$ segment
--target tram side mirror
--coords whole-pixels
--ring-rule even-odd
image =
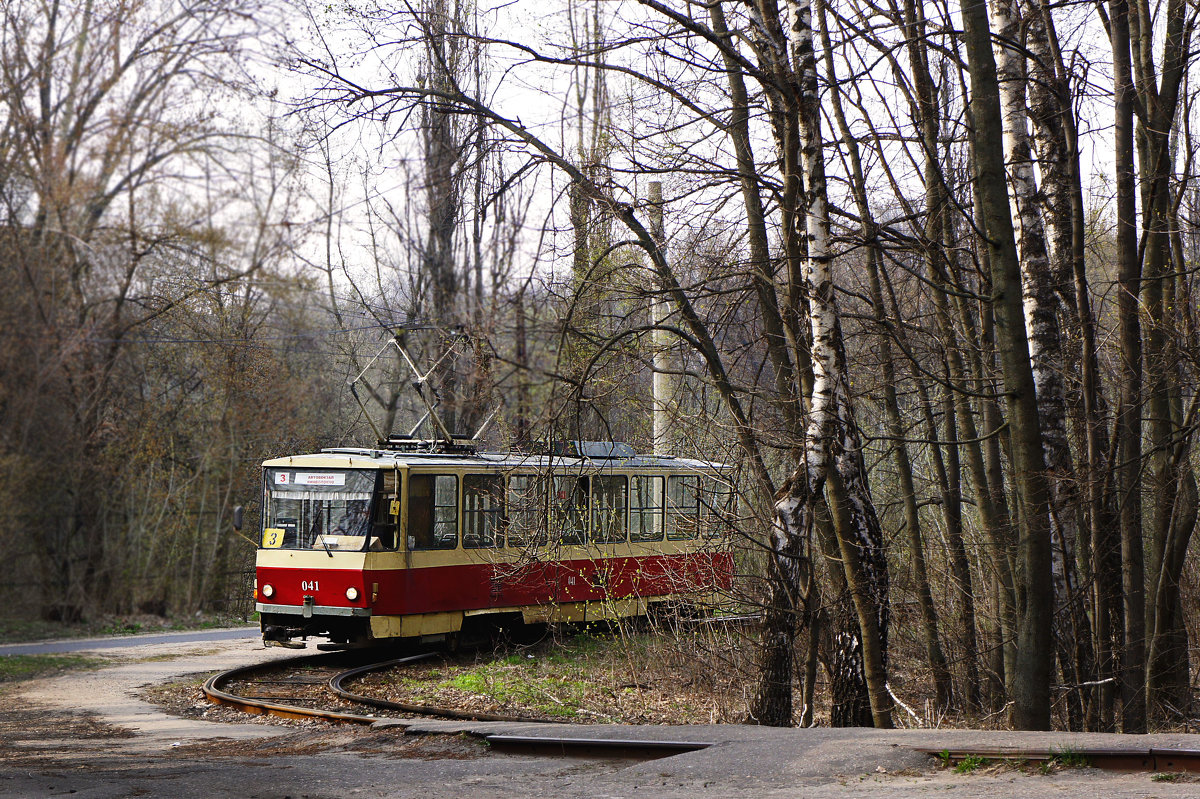
[[[239,532],[243,529],[244,515],[244,509],[242,505],[238,505],[233,508],[232,519],[234,530]]]

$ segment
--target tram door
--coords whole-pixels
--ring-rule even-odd
[[[492,579],[492,591],[495,604],[501,606],[543,605],[554,602],[557,595],[557,568],[549,552],[549,521],[550,477],[544,473],[516,473],[509,476],[506,503],[507,516],[506,545],[510,559]]]
[[[575,474],[562,474],[553,476],[550,538],[556,570],[554,577],[557,592],[553,600],[559,603],[584,601],[593,598],[591,592],[590,574],[594,567],[588,556],[589,530],[589,508],[591,476]]]
[[[552,520],[561,550],[558,580],[558,602],[598,601],[608,598],[613,590],[619,590],[620,576],[614,574],[614,545],[626,543],[628,535],[628,477],[624,475],[602,473],[589,475],[556,476],[555,497],[557,512]]]

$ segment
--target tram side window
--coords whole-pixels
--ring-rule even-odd
[[[491,548],[503,545],[502,521],[504,513],[504,485],[503,476],[496,474],[485,474],[481,475],[465,475],[463,483],[463,547],[468,548]]]
[[[585,476],[555,476],[554,481],[554,527],[559,543],[567,545],[581,545],[587,542],[589,478]]]
[[[699,477],[694,475],[672,475],[667,478],[667,520],[666,531],[668,540],[682,540],[695,538],[698,532],[699,522]]]
[[[592,479],[592,528],[595,541],[599,543],[614,543],[626,541],[627,478],[622,475],[598,475]]]
[[[544,476],[524,474],[510,476],[508,483],[508,544],[512,547],[534,547],[544,545],[546,541],[546,530],[548,514],[547,505],[547,482]]]
[[[705,538],[722,538],[731,529],[735,505],[735,497],[732,486],[721,479],[705,478],[702,484],[700,503],[701,507],[701,531]]]
[[[397,519],[392,513],[392,502],[396,501],[394,496],[389,494],[382,494],[377,501],[375,517],[372,528],[372,534],[368,547],[371,551],[396,550],[398,541],[397,530]]]
[[[407,539],[409,550],[453,549],[457,547],[458,500],[457,495],[457,477],[452,475],[410,475],[408,482],[408,516]]]
[[[399,543],[399,528],[400,494],[398,484],[400,479],[398,471],[387,470],[381,472],[374,504],[374,515],[371,531],[371,537],[368,542],[368,550],[372,551],[397,550]]]
[[[663,476],[633,476],[630,485],[630,539],[635,542],[661,541],[663,537]]]

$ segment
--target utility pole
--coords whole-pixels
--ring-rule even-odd
[[[671,364],[669,349],[672,344],[672,336],[665,330],[655,329],[652,334],[652,451],[657,457],[671,454],[670,426],[674,418],[674,379],[670,372]],[[662,185],[660,181],[650,181],[648,188],[648,210],[651,234],[660,252],[665,253],[665,242]],[[651,322],[656,325],[664,325],[672,311],[660,284],[656,280],[650,306]]]

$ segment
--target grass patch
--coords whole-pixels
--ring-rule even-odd
[[[1053,751],[1049,758],[1041,762],[1038,769],[1041,774],[1046,775],[1065,769],[1089,768],[1093,764],[1087,755],[1068,749]]]
[[[1090,758],[1086,755],[1074,751],[1069,749],[1064,749],[1053,754],[1052,760],[1055,764],[1063,768],[1089,768],[1092,764]]]
[[[257,624],[260,620],[260,614],[256,611],[245,618],[224,616],[207,616],[178,619],[166,622],[165,630],[177,631],[218,629],[248,624]]]
[[[705,634],[723,636],[721,641],[690,635],[684,637],[633,627],[605,627],[577,635],[572,627],[535,643],[480,655],[467,654],[436,664],[415,663],[365,678],[361,685],[363,692],[404,703],[458,708],[481,713],[605,723],[709,723],[739,721],[744,709],[738,673],[735,669],[715,670],[700,658],[715,652],[728,652],[731,641],[720,631]]]
[[[72,638],[85,637],[95,634],[96,630],[83,623],[46,622],[39,619],[19,618],[0,619],[0,642],[14,643],[62,638]]]
[[[109,661],[103,658],[64,654],[45,654],[41,655],[20,655],[0,656],[0,683],[13,682],[54,675],[71,671],[95,669],[106,665]]]
[[[499,705],[527,708],[541,714],[557,717],[575,716],[587,705],[598,688],[592,685],[577,672],[567,668],[571,661],[563,653],[556,653],[540,661],[522,661],[512,662],[507,658],[497,663],[476,665],[432,682],[431,687],[436,696],[451,690],[469,693]]]
[[[988,759],[977,755],[966,755],[954,766],[954,772],[958,774],[969,774],[988,764]]]
[[[101,628],[98,632],[102,635],[120,636],[125,635],[134,635],[143,632],[143,625],[138,622],[131,622],[123,620],[119,620]]]

